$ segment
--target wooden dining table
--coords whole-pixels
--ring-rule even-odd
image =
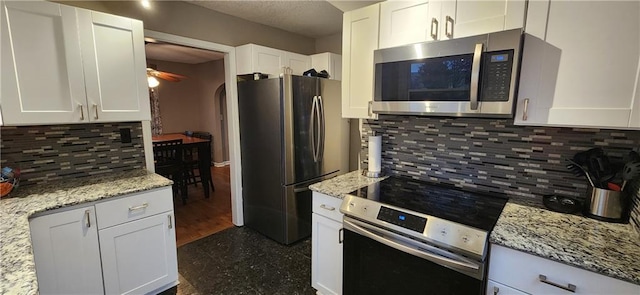
[[[211,178],[211,144],[210,140],[193,137],[180,133],[168,133],[166,134],[156,135],[152,136],[152,142],[158,142],[181,139],[183,145],[186,149],[192,146],[198,149],[198,167],[204,190],[205,198],[210,198],[210,186],[209,181]]]

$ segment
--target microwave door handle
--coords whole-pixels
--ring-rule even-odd
[[[479,88],[480,68],[481,60],[483,49],[483,43],[478,43],[475,47],[473,58],[471,78],[470,93],[470,106],[471,110],[478,110],[478,96]]]

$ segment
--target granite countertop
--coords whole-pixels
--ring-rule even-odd
[[[0,294],[37,294],[38,290],[30,236],[29,222],[28,218],[33,214],[59,208],[128,194],[171,185],[171,181],[159,175],[143,170],[136,170],[124,173],[83,178],[43,185],[35,185],[31,187],[18,188],[18,192],[11,192],[11,198],[0,199]]]
[[[579,216],[553,212],[531,204],[518,203],[510,201],[506,205],[490,236],[490,242],[552,260],[636,284],[640,284],[640,236],[627,224],[607,223]],[[311,190],[342,199],[345,194],[373,183],[383,180],[385,178],[369,178],[361,175],[361,171],[354,171],[310,186]]]
[[[548,210],[515,204],[510,202],[505,207],[497,223],[490,236],[490,242],[499,245],[531,254],[636,284],[640,284],[640,237],[629,224],[608,223],[580,216],[553,212]]]
[[[362,175],[362,170],[356,170],[324,181],[313,184],[309,186],[311,190],[341,199],[343,199],[345,194],[349,193],[358,189],[380,181],[387,177],[374,178],[370,178]]]

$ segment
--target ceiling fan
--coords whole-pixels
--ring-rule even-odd
[[[147,69],[147,74],[149,87],[152,88],[159,86],[159,81],[155,78],[159,78],[167,81],[174,82],[178,82],[188,77],[181,75],[173,73],[162,71],[157,70],[155,65],[151,64]]]

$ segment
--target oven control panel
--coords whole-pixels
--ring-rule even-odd
[[[486,231],[481,230],[444,219],[380,203],[372,200],[351,195],[346,195],[340,207],[340,211],[347,216],[354,217],[360,220],[390,228],[394,230],[414,237],[420,239],[427,239],[449,247],[454,247],[475,256],[484,257],[486,251],[488,235]]]
[[[389,207],[381,206],[376,219],[388,222],[395,225],[399,226],[421,233],[424,231],[425,226],[427,222],[426,218],[418,216],[390,208]]]

